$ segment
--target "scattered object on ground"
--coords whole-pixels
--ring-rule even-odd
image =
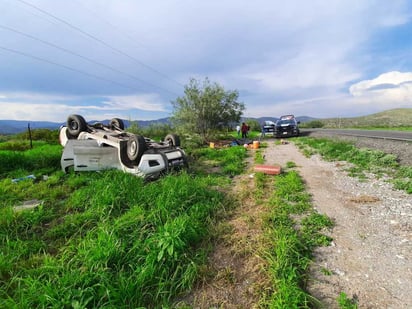
[[[245,138],[241,138],[243,139],[237,139],[233,141],[235,142],[239,145],[243,145],[246,144],[248,145],[253,143],[253,140]]]
[[[33,199],[35,200],[31,200],[23,202],[21,205],[15,206],[13,208],[14,211],[17,212],[26,210],[33,209],[39,206],[44,202],[39,200]]]
[[[60,128],[59,137],[60,142],[64,149],[61,160],[62,169],[66,172],[68,168],[73,166],[75,171],[96,171],[113,168],[139,176],[146,178],[156,178],[169,170],[182,168],[187,166],[187,159],[185,153],[180,147],[180,137],[174,134],[168,134],[163,141],[157,142],[151,139],[125,131],[123,121],[118,118],[113,118],[108,125],[101,123],[88,124],[82,116],[78,115],[70,115],[67,120],[67,125]]]
[[[209,147],[212,148],[223,148],[233,146],[237,146],[239,145],[236,140],[212,140],[207,142],[209,142]]]
[[[288,144],[288,142],[282,139],[281,138],[280,142],[283,146],[284,145]]]
[[[257,172],[263,172],[264,174],[273,175],[279,175],[281,172],[281,168],[280,166],[272,165],[255,165],[254,167],[254,171]]]
[[[25,180],[30,179],[34,180],[37,178],[33,175],[29,175],[27,176],[18,178],[12,179],[12,182],[15,183]]]

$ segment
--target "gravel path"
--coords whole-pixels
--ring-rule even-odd
[[[338,308],[336,300],[340,292],[345,292],[349,298],[358,299],[359,308],[412,308],[412,295],[411,291],[412,281],[412,195],[393,189],[389,183],[371,176],[367,181],[362,182],[355,178],[350,177],[344,172],[345,162],[325,162],[318,156],[304,157],[293,144],[277,145],[270,141],[269,147],[265,149],[266,164],[279,164],[284,167],[287,161],[295,161],[299,173],[303,178],[313,199],[313,205],[320,213],[324,213],[335,221],[335,226],[329,235],[334,239],[331,246],[320,248],[315,252],[315,261],[312,267],[312,278],[308,287],[310,293],[322,301],[325,308]],[[409,153],[402,157],[402,164],[410,164],[411,148],[407,148]],[[394,143],[383,150],[397,151],[399,145]],[[374,148],[382,149],[381,140],[373,140]],[[359,146],[372,148],[370,142],[359,141]]]

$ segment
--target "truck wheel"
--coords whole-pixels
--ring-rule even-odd
[[[139,135],[131,134],[133,135],[130,135],[128,140],[127,143],[127,156],[130,161],[139,161],[141,157],[146,150],[147,149],[146,142],[143,136]]]
[[[180,137],[178,135],[174,134],[168,134],[165,138],[165,142],[170,144],[168,145],[178,147],[180,146]]]
[[[125,130],[123,129],[125,128],[123,120],[118,118],[114,118],[112,119],[111,120],[109,126],[112,130],[117,128],[121,130]]]
[[[82,116],[72,114],[74,115],[70,115],[67,119],[67,129],[69,134],[75,138],[77,138],[80,133],[87,130],[87,124],[85,120]]]

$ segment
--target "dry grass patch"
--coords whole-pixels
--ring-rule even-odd
[[[267,267],[266,263],[260,254],[264,239],[263,234],[263,219],[266,209],[261,205],[257,204],[255,196],[255,183],[254,179],[249,178],[249,173],[238,176],[234,176],[232,190],[229,194],[237,203],[238,207],[228,212],[222,222],[216,226],[216,237],[213,250],[208,259],[208,263],[205,267],[204,277],[198,283],[194,290],[181,301],[182,307],[187,306],[195,308],[259,308],[262,294],[272,285],[265,271]],[[249,157],[249,166],[251,161]]]
[[[361,195],[359,196],[358,196],[350,198],[350,201],[356,203],[361,204],[365,204],[379,202],[380,200],[378,197],[365,195]]]

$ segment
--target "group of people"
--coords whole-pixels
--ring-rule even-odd
[[[247,125],[244,121],[241,126],[237,125],[236,129],[238,137],[240,136],[240,132],[242,134],[242,138],[247,138],[248,136],[248,132],[250,131],[250,127],[251,126]]]

